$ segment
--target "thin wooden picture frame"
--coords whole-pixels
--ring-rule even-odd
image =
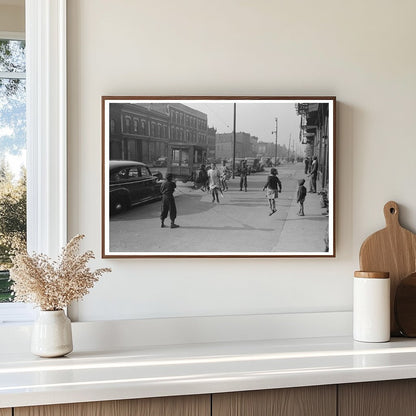
[[[336,96],[102,96],[102,258],[176,258],[185,257],[204,258],[335,257]]]

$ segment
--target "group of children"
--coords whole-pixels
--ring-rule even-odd
[[[269,176],[266,183],[263,188],[264,192],[266,189],[266,197],[269,203],[270,211],[269,215],[273,215],[276,211],[276,204],[275,200],[278,196],[282,189],[282,185],[280,180],[277,175],[277,168],[272,168]],[[304,203],[306,196],[307,191],[304,185],[305,181],[303,178],[298,181],[297,198],[297,203],[299,203],[299,207],[298,216],[304,216]]]
[[[217,169],[216,163],[212,163],[208,168],[203,164],[201,166],[194,183],[194,189],[200,189],[205,192],[206,191],[210,191],[212,195],[212,202],[219,201],[218,195],[220,192],[223,196],[223,192],[228,190],[228,181],[231,177],[231,173],[230,169],[226,165],[226,161],[224,161],[222,165]]]
[[[173,194],[177,185],[173,180],[173,174],[167,174],[166,179],[161,186],[162,201],[160,218],[161,220],[161,227],[165,228],[164,222],[168,215],[169,214],[171,222],[170,228],[177,228],[180,226],[175,223],[177,213],[175,201]],[[277,211],[276,206],[276,199],[282,190],[282,184],[277,175],[277,169],[272,167],[266,183],[263,188],[264,192],[266,189],[266,198],[268,199],[270,211],[269,215],[273,214]],[[209,172],[208,170],[206,185],[210,190],[212,195],[212,203],[216,200],[219,204],[218,192],[222,193],[221,178],[221,172],[217,170],[215,164],[212,164]],[[304,216],[304,203],[307,192],[304,179],[300,179],[298,182],[297,197],[297,202],[299,206],[298,216]]]

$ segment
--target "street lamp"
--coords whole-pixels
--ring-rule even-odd
[[[275,120],[276,126],[275,131],[272,132],[272,134],[275,134],[275,163],[275,167],[277,167],[277,149],[278,131],[278,119],[276,116]]]

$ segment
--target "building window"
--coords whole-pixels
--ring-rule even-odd
[[[172,149],[172,158],[171,156],[172,162],[172,166],[179,166],[180,162],[180,150],[178,149]]]
[[[115,121],[116,120],[112,119],[110,121],[110,131],[111,133],[115,133]]]
[[[125,117],[125,133],[130,133],[131,129],[131,122],[130,117]]]
[[[136,134],[138,131],[138,120],[136,119],[134,119],[133,126],[133,130]]]

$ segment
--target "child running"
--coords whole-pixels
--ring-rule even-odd
[[[268,176],[267,183],[263,186],[263,191],[267,189],[266,193],[266,197],[269,202],[270,211],[269,215],[275,214],[276,210],[276,205],[275,200],[278,196],[282,189],[282,185],[281,182],[277,176],[277,168],[272,168],[270,173],[272,173]]]

